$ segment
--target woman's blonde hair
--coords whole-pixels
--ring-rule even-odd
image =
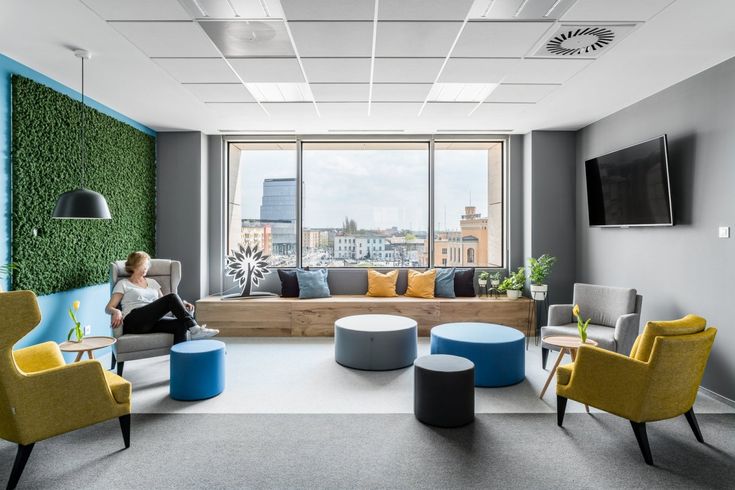
[[[125,265],[125,269],[128,274],[132,274],[136,268],[144,262],[150,260],[150,256],[146,252],[142,251],[137,251],[129,254],[126,261]]]

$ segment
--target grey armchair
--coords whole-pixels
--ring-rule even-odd
[[[623,354],[628,355],[639,332],[642,298],[635,289],[602,286],[586,284],[574,284],[573,304],[566,305],[551,305],[548,314],[548,326],[541,327],[541,338],[556,335],[578,336],[577,324],[572,314],[573,305],[579,305],[581,319],[591,318],[588,328],[588,338],[597,341],[600,348]],[[542,341],[542,368],[545,368],[549,349],[558,350],[559,349]]]
[[[112,370],[117,366],[117,372],[121,377],[125,361],[168,355],[173,344],[173,335],[166,333],[132,334],[124,334],[121,327],[111,329],[117,341],[112,348]],[[164,259],[151,259],[151,266],[146,277],[152,278],[160,284],[163,294],[177,293],[181,277],[181,263],[177,261]],[[125,261],[117,261],[110,264],[110,290],[111,293],[119,279],[131,276],[125,270]]]

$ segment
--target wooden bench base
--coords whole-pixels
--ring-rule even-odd
[[[345,316],[363,314],[391,314],[405,316],[415,319],[419,326],[419,335],[428,336],[431,328],[439,324],[455,322],[476,322],[495,323],[513,327],[526,334],[529,330],[529,325],[535,325],[535,310],[532,299],[522,298],[513,300],[506,298],[446,298],[424,299],[400,296],[393,298],[375,298],[364,296],[340,295],[329,298],[302,300],[295,298],[283,298],[273,297],[243,300],[237,299],[223,300],[215,295],[197,301],[196,316],[198,322],[220,330],[220,335],[236,337],[305,336],[334,336],[334,321]]]

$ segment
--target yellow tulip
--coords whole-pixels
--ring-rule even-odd
[[[75,310],[79,310],[80,305],[80,301],[78,300],[77,300],[73,302],[73,307]]]
[[[580,310],[579,306],[575,304],[572,311],[573,315],[577,317],[580,315]]]

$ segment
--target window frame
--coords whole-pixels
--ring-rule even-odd
[[[447,268],[456,266],[447,266],[435,263],[435,153],[435,143],[475,143],[482,142],[502,144],[501,183],[501,251],[502,263],[501,267],[496,267],[471,265],[471,267],[493,270],[508,270],[509,244],[508,188],[510,135],[498,134],[438,134],[406,136],[402,135],[337,135],[326,137],[322,135],[303,135],[275,134],[273,135],[230,135],[222,137],[223,147],[223,196],[225,204],[230,201],[229,177],[230,173],[230,146],[234,144],[275,143],[288,143],[296,145],[296,265],[285,268],[303,267],[303,143],[310,143],[403,143],[428,143],[428,221],[427,225],[428,261],[426,268]],[[229,242],[229,208],[225,206],[223,218],[223,252],[225,256],[231,252],[227,249]],[[365,270],[367,267],[344,266],[327,268],[335,270]],[[403,269],[413,268],[409,266],[398,266],[390,268]]]

